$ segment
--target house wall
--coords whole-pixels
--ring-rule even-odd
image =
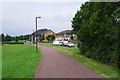
[[[63,41],[65,39],[70,40],[70,36],[72,35],[62,34],[64,35],[56,35],[56,40],[62,40]]]
[[[55,35],[56,34],[52,31],[48,31],[43,35],[46,37],[49,35],[53,35],[51,34]]]
[[[49,35],[55,35],[56,37],[56,35],[53,31],[49,30],[44,34],[45,39],[44,42],[48,42],[47,41],[46,37]],[[36,35],[33,40],[33,36],[31,36],[31,40],[32,42],[36,42]],[[38,42],[40,42],[39,37],[38,35],[37,38]]]
[[[45,38],[44,42],[48,42],[47,41],[46,37],[49,35],[55,35],[56,36],[54,32],[50,30],[48,31],[44,34]]]
[[[56,38],[63,38],[65,36],[63,35],[56,35]]]
[[[70,40],[71,36],[73,36],[75,41],[77,38],[76,34],[68,35],[69,34],[65,34],[63,35],[56,35],[56,40],[62,40],[66,39]]]
[[[73,34],[74,40],[78,40],[76,39],[78,38],[76,34]]]
[[[62,40],[64,39],[64,35],[56,35],[56,40],[60,41],[59,40],[61,41]]]

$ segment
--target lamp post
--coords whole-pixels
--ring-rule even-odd
[[[42,17],[36,17],[36,51],[37,53],[37,48],[38,48],[37,43],[38,39],[37,41],[37,19]]]

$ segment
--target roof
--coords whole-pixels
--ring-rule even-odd
[[[47,31],[51,31],[52,30],[45,29],[40,29],[38,30],[37,31],[37,36],[39,36],[46,33]],[[32,35],[36,35],[36,30],[33,34],[32,32]],[[52,32],[53,32],[54,31],[52,31]]]
[[[56,34],[57,35],[62,35],[66,34],[70,35],[72,31],[73,30],[64,30],[66,31],[62,31]]]

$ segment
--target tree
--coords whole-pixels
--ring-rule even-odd
[[[71,38],[72,41],[74,38],[72,34],[70,38]]]
[[[78,39],[83,42],[80,48],[80,49],[84,55],[88,56],[88,52],[90,57],[103,63],[108,64],[112,64],[117,65],[118,58],[117,49],[117,35],[118,31],[117,31],[118,26],[118,22],[120,19],[118,16],[120,16],[119,11],[120,13],[120,7],[118,3],[104,3],[98,2],[100,3],[94,2],[95,3],[90,2],[86,2],[86,3],[82,5],[80,10],[76,12],[74,19],[73,17],[72,25],[73,31],[78,35]]]
[[[45,38],[49,41],[51,40],[51,35],[49,35]]]
[[[24,36],[22,34],[20,37],[19,35],[19,40],[24,40]]]
[[[52,41],[55,40],[55,34],[54,36],[52,33],[51,38]]]
[[[6,43],[7,42],[10,42],[11,40],[11,36],[7,34],[5,38]]]
[[[55,35],[49,35],[45,38],[49,41],[51,41],[55,40]]]
[[[11,38],[11,41],[15,41],[15,37],[13,35]]]
[[[18,42],[19,38],[17,35],[15,38],[15,42]]]
[[[44,39],[45,41],[45,39],[44,35],[40,35],[39,38],[39,39],[41,43]]]
[[[4,34],[1,34],[1,37],[4,42],[16,41],[17,42],[19,40],[30,40],[30,35],[29,34],[27,35],[14,36],[11,36],[7,34],[5,37]]]

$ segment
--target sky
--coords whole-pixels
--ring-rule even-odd
[[[65,30],[72,29],[71,22],[77,11],[78,10],[80,10],[80,7],[83,2],[84,4],[84,1],[80,1],[82,2],[3,2],[1,5],[2,14],[0,12],[0,15],[2,15],[2,32],[5,34],[8,34],[12,36],[23,35],[27,34],[31,34],[33,31],[34,30],[35,32],[35,18],[36,16],[40,16],[42,18],[38,19],[38,29],[42,29],[45,28],[53,30],[56,33]]]

